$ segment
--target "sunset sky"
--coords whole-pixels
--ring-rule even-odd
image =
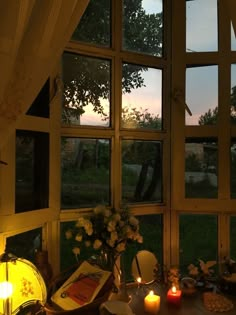
[[[217,0],[196,0],[186,2],[186,48],[188,52],[194,51],[198,52],[211,51],[217,51],[218,47],[217,36]],[[186,111],[186,125],[197,125],[199,117],[210,109],[214,109],[218,104],[218,68],[215,64],[211,66],[190,68],[186,72],[186,101],[193,115],[189,116]],[[147,72],[143,72],[145,86],[135,90],[128,94],[122,96],[122,107],[127,106],[146,109],[154,115],[161,117],[161,110],[162,102],[161,98],[162,82],[162,75],[161,70],[149,68]],[[143,0],[142,4],[147,13],[157,13],[162,11],[162,0]],[[101,121],[97,114],[93,113],[92,106],[86,108],[86,114],[81,117],[81,124],[100,124]],[[236,65],[232,65],[231,82],[231,87],[236,85]],[[236,50],[236,41],[232,27],[232,50]],[[109,108],[108,101],[105,107]]]

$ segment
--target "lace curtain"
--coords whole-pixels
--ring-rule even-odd
[[[46,80],[58,61],[66,44],[70,38],[90,0],[8,0],[6,1],[0,1],[0,67],[1,71],[0,80],[0,149],[2,148],[10,133],[14,131],[16,124],[21,117],[27,110],[39,92]]]

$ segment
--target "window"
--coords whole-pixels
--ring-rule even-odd
[[[16,135],[16,180],[15,189],[16,193],[15,198],[15,208],[17,213],[25,211],[39,209],[48,207],[49,189],[49,138],[47,133],[29,131],[17,130]]]
[[[151,225],[157,223],[160,227],[151,245],[148,240],[144,243],[151,246],[153,251],[158,253],[158,259],[163,259],[162,246],[162,236],[163,220],[159,220],[166,206],[164,202],[167,198],[164,194],[169,181],[163,172],[163,164],[168,163],[167,128],[169,121],[166,115],[169,105],[166,100],[163,79],[168,75],[164,52],[165,51],[163,5],[162,1],[101,1],[92,0],[72,37],[73,49],[66,48],[62,58],[62,68],[64,87],[61,124],[61,218],[65,216],[67,221],[74,222],[69,210],[73,209],[79,213],[86,211],[99,204],[118,207],[126,205],[134,209],[140,207],[142,214],[141,219],[148,238],[154,237],[148,234]],[[155,215],[145,215],[145,205],[156,211]],[[65,248],[61,252],[61,268],[65,265]],[[68,222],[61,222],[61,229],[62,240],[61,245],[63,249],[64,226]],[[112,26],[112,17],[119,14],[122,19],[115,19],[115,30]],[[69,256],[73,261],[74,257],[71,248]],[[115,35],[119,29],[120,37]]]

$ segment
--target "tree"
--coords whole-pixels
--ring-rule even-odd
[[[213,108],[215,109],[209,109],[205,114],[201,115],[198,121],[199,125],[212,125],[217,123],[218,117],[218,107]],[[232,86],[232,91],[230,97],[230,114],[231,122],[236,123],[236,86],[234,86],[233,88]]]
[[[109,60],[100,59],[65,53],[63,57],[64,69],[63,77],[64,85],[64,97],[63,116],[62,118],[65,123],[70,123],[73,117],[78,119],[85,111],[84,107],[91,103],[93,106],[93,110],[105,119],[107,119],[102,103],[102,99],[110,100],[111,72],[111,68]],[[162,14],[147,14],[142,7],[142,0],[130,0],[124,2],[123,15],[124,44],[124,48],[128,50],[161,56],[162,51]],[[101,46],[110,46],[110,1],[106,0],[91,0],[81,20],[72,37],[73,39]],[[147,70],[147,67],[140,65],[135,65],[124,63],[122,77],[122,93],[129,93],[134,89],[140,88],[145,85],[142,73]]]

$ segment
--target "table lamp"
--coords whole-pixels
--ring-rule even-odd
[[[47,295],[47,291],[45,283],[40,273],[34,265],[29,261],[25,259],[17,257],[11,254],[5,253],[0,256],[0,314],[8,315],[15,314],[26,307],[38,305],[40,306],[46,304]]]

